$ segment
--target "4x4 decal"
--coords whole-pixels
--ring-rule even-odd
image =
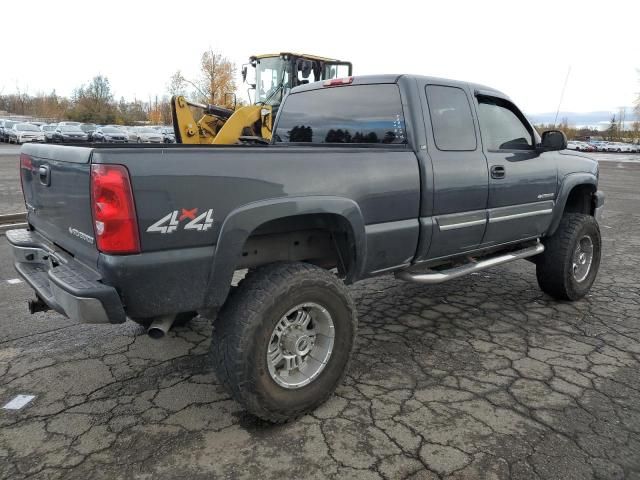
[[[166,234],[174,232],[180,227],[180,223],[184,220],[191,220],[183,225],[183,230],[188,230],[205,231],[211,228],[214,222],[213,213],[213,209],[209,209],[198,215],[198,208],[188,209],[181,209],[172,211],[147,228],[145,232],[152,233],[159,232],[157,233]]]

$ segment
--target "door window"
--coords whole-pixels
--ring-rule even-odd
[[[532,133],[530,129],[526,124],[521,114],[513,105],[506,101],[490,97],[478,97],[478,114],[481,132],[483,141],[487,150],[529,150],[533,149]]]

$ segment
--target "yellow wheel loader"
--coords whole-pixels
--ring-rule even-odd
[[[249,83],[250,89],[254,90],[253,104],[233,109],[224,108],[219,106],[201,104],[189,101],[184,96],[174,96],[171,100],[172,115],[176,142],[186,144],[226,144],[249,143],[267,143],[271,140],[273,120],[284,97],[289,90],[296,86],[312,82],[352,76],[352,63],[313,55],[284,52],[283,53],[252,56],[247,64],[242,67],[242,77],[246,84],[249,66],[255,70],[255,83]],[[193,115],[191,106],[202,111],[202,117],[196,121]]]

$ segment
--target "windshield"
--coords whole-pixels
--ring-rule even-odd
[[[104,127],[103,129],[102,127],[102,132],[107,133],[122,133],[124,132],[119,129],[114,127]]]
[[[46,125],[42,127],[43,132],[44,131],[54,131],[56,128],[56,126]]]
[[[84,133],[78,126],[70,125],[66,125],[68,126],[64,126],[60,127],[61,131],[64,132],[69,132]]]
[[[140,131],[138,132],[143,133],[158,133],[157,131],[151,128],[142,128],[138,130]]]
[[[29,124],[18,124],[16,127],[17,130],[22,131],[39,131],[39,130],[35,125]]]
[[[257,60],[256,65],[256,103],[265,103],[272,105],[281,103],[283,96],[283,89],[277,90],[281,85],[285,86],[289,84],[289,79],[288,64],[279,57],[270,57]]]

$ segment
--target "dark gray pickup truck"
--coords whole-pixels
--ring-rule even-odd
[[[215,317],[213,347],[216,373],[248,411],[270,421],[281,422],[308,412],[328,398],[344,376],[356,334],[356,309],[344,284],[391,271],[404,281],[434,284],[513,260],[527,258],[535,264],[538,283],[544,292],[558,299],[575,300],[584,296],[595,280],[601,256],[601,241],[597,220],[605,199],[598,189],[598,164],[587,156],[566,150],[566,137],[557,130],[539,136],[517,107],[503,93],[480,85],[411,75],[349,77],[292,89],[278,112],[271,145],[197,146],[26,145],[21,150],[20,169],[30,228],[8,232],[17,270],[37,293],[30,310],[52,309],[80,322],[120,323],[130,319],[165,332],[176,318],[188,319],[196,313]],[[248,270],[242,283],[232,288],[234,271]]]

